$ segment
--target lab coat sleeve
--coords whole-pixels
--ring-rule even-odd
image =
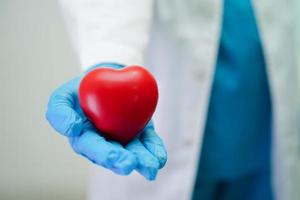
[[[144,55],[149,39],[149,35],[153,12],[153,0],[61,0],[60,2],[63,14],[65,18],[71,39],[79,58],[82,69],[83,71],[93,65],[104,62],[112,62],[126,65],[135,64],[143,65],[144,59]]]

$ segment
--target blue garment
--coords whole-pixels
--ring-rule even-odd
[[[245,175],[233,180],[227,181],[205,181],[201,180],[196,184],[198,189],[194,194],[192,200],[273,200],[272,188],[270,182],[270,172],[265,171],[263,172],[257,172]]]
[[[198,179],[206,180],[219,179],[227,180],[236,178],[246,174],[252,173],[257,170],[268,170],[270,162],[271,126],[271,103],[263,51],[250,0],[224,0],[224,11],[222,31],[216,68],[211,94],[204,137],[203,145],[198,174]]]

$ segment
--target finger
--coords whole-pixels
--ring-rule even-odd
[[[147,150],[152,153],[152,155],[156,157],[158,159],[159,163],[159,169],[161,169],[165,164],[167,160],[167,152],[164,146],[163,142],[160,137],[156,134],[155,130],[151,127],[146,127],[140,137],[140,140]]]
[[[54,129],[63,135],[68,136],[77,136],[81,134],[82,129],[88,125],[88,121],[85,117],[81,117],[75,110],[76,103],[77,99],[77,90],[74,86],[78,84],[74,81],[78,81],[75,79],[67,83],[62,86],[55,91],[54,91],[49,100],[48,106],[46,114],[46,118]]]
[[[147,179],[150,180],[155,180],[155,178],[157,174],[159,166],[159,162],[156,157],[153,156],[143,145],[139,140],[140,139],[135,139],[126,146],[126,150],[127,149],[133,153],[137,158],[138,164],[136,170]]]
[[[118,174],[123,175],[127,175],[131,173],[135,169],[137,165],[136,157],[132,153],[125,149],[119,144],[115,142],[116,143],[111,143],[107,141],[95,131],[91,129],[83,131],[82,135],[77,137],[73,137],[69,138],[71,145],[75,152],[82,155],[94,163],[102,166],[109,169]]]

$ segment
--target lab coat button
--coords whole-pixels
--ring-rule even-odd
[[[206,74],[206,71],[202,70],[197,69],[199,70],[194,70],[193,74],[194,76],[197,80],[201,80],[205,78]]]
[[[184,145],[187,146],[193,145],[194,141],[190,138],[189,138],[184,141]]]

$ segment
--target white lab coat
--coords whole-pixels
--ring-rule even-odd
[[[88,195],[90,200],[118,200],[122,199],[139,200],[186,200],[190,198],[192,193],[196,175],[206,114],[218,47],[222,17],[222,0],[160,0],[155,3],[151,0],[62,0],[61,4],[74,44],[79,56],[83,70],[92,65],[102,62],[113,62],[125,64],[139,64],[147,66],[155,75],[158,81],[160,94],[158,107],[154,117],[156,129],[166,143],[169,159],[164,169],[160,171],[156,181],[150,183],[136,173],[126,177],[118,176],[107,170],[97,166],[92,169]],[[269,78],[274,113],[273,152],[273,186],[277,199],[292,200],[300,199],[300,149],[299,118],[299,90],[296,61],[294,25],[294,0],[252,0],[262,40]]]

